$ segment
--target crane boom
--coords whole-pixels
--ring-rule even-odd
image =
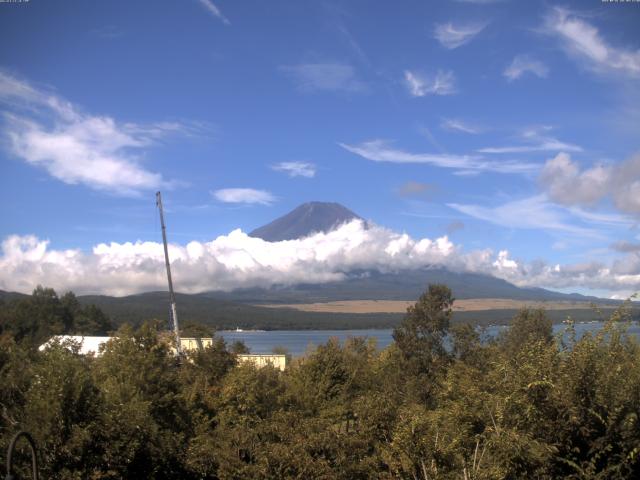
[[[172,280],[170,265],[167,242],[166,232],[161,195],[160,190],[156,194],[156,202],[159,212],[161,224],[166,268],[170,298],[171,317],[173,329],[176,341],[176,347],[178,355],[182,355],[182,352],[177,312]]]

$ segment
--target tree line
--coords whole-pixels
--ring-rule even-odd
[[[502,336],[483,343],[473,325],[450,325],[454,297],[445,285],[430,285],[394,331],[394,343],[380,351],[371,339],[351,338],[342,344],[334,339],[294,360],[284,372],[235,362],[239,346],[230,346],[217,336],[212,346],[180,360],[173,355],[159,322],[148,322],[136,329],[122,325],[99,357],[78,355],[78,345],[54,344],[41,353],[34,347],[39,337],[89,324],[95,332],[110,328],[97,313],[73,308],[72,296],[59,298],[46,289],[36,292],[32,305],[13,306],[2,314],[0,344],[0,447],[5,449],[13,433],[21,429],[31,432],[39,446],[43,478],[62,479],[178,478],[183,479],[501,479],[531,478],[618,479],[637,478],[640,473],[640,344],[627,330],[630,322],[624,307],[614,313],[601,331],[578,338],[570,321],[563,336],[553,337],[551,322],[542,310],[522,309]]]

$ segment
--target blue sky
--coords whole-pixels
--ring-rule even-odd
[[[190,241],[205,245],[237,229],[247,232],[310,200],[336,201],[400,236],[405,232],[414,243],[445,237],[455,248],[443,264],[489,272],[520,284],[622,297],[640,289],[640,28],[640,3],[585,2],[445,1],[370,2],[262,1],[46,2],[0,3],[0,105],[3,123],[0,144],[0,238],[4,240],[1,260],[5,273],[0,288],[29,291],[36,282],[83,290],[84,277],[104,263],[95,258],[97,245],[130,246],[127,266],[140,264],[144,244],[156,252],[159,233],[153,193],[162,189],[172,242],[185,252]],[[155,268],[143,285],[129,278],[118,294],[153,287],[161,272]],[[242,251],[255,259],[254,248],[270,249],[252,244]],[[73,267],[63,262],[75,255],[84,258]],[[345,267],[337,263],[325,272],[329,277]],[[226,274],[240,267],[223,262]],[[190,290],[199,291],[212,285],[197,283]],[[68,275],[49,276],[56,267]],[[490,253],[480,264],[471,259]]]

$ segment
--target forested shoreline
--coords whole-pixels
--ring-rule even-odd
[[[71,293],[59,298],[47,288],[35,293],[36,300],[0,318],[0,447],[4,450],[15,431],[27,430],[35,437],[41,456],[42,478],[77,479],[157,478],[204,479],[269,479],[273,478],[380,479],[631,478],[640,474],[640,346],[636,338],[625,333],[631,319],[627,306],[620,307],[609,319],[601,332],[576,339],[570,322],[563,340],[552,335],[551,321],[544,311],[525,309],[515,315],[508,330],[494,341],[482,343],[472,325],[451,323],[453,299],[449,288],[431,284],[394,330],[395,343],[380,352],[372,341],[354,337],[343,344],[333,340],[294,360],[285,371],[236,364],[235,356],[241,346],[229,346],[219,336],[211,347],[180,360],[172,354],[161,324],[149,321],[138,328],[120,326],[100,357],[79,355],[72,345],[55,344],[40,353],[37,348],[42,338],[69,331],[90,334],[105,333],[115,328],[100,310],[78,305]],[[444,348],[444,337],[452,338],[452,349]]]

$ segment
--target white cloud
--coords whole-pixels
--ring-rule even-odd
[[[487,24],[480,24],[454,25],[450,22],[442,24],[437,24],[434,30],[434,38],[438,40],[445,48],[454,49],[459,47],[469,42],[485,28]]]
[[[503,73],[506,78],[510,81],[518,79],[527,72],[529,72],[541,78],[546,78],[549,71],[548,67],[541,61],[527,55],[517,55]]]
[[[499,271],[503,271],[507,270],[507,271],[516,269],[518,266],[517,262],[509,258],[509,252],[506,250],[501,250],[498,254],[497,260],[493,262],[493,266]]]
[[[551,151],[580,152],[584,149],[577,145],[561,141],[545,132],[547,132],[553,129],[548,126],[529,128],[522,132],[520,136],[525,145],[518,145],[494,147],[487,147],[476,150],[481,153],[498,154],[525,153]]]
[[[612,178],[610,185],[610,194],[612,197],[615,205],[620,211],[636,215],[636,217],[640,215],[640,154],[636,154],[629,159],[614,166]]]
[[[601,199],[611,176],[611,171],[609,167],[599,166],[580,172],[578,165],[572,161],[568,153],[560,153],[546,162],[540,176],[540,181],[543,187],[554,201],[566,205],[592,205]]]
[[[460,120],[454,119],[444,119],[441,124],[441,127],[447,130],[463,132],[469,134],[478,134],[482,132],[481,128],[474,125],[470,125]]]
[[[227,188],[214,191],[212,194],[217,200],[226,203],[236,203],[271,205],[276,199],[270,192],[263,190],[258,190],[250,188]]]
[[[355,145],[351,145],[340,143],[340,146],[353,153],[371,161],[407,164],[413,163],[433,165],[437,167],[454,169],[463,174],[478,173],[484,171],[491,171],[501,173],[528,173],[538,168],[536,164],[509,161],[493,162],[476,155],[457,155],[445,154],[413,153],[393,148],[381,140],[372,140]]]
[[[560,38],[564,46],[572,55],[587,62],[594,70],[605,73],[620,73],[635,77],[640,76],[640,50],[632,50],[610,45],[602,38],[597,28],[582,19],[576,13],[563,8],[556,7],[551,10],[546,19],[545,26],[545,31]]]
[[[224,16],[219,8],[210,0],[198,0],[201,5],[212,15],[223,22],[226,25],[230,25],[230,21]]]
[[[357,78],[355,70],[351,65],[338,63],[310,63],[304,64],[280,67],[280,70],[293,79],[300,91],[307,92],[330,91],[342,91],[354,93],[363,93],[368,91],[368,87]]]
[[[407,235],[355,221],[326,234],[321,233],[299,240],[270,243],[247,235],[238,230],[209,242],[190,242],[186,246],[170,244],[170,253],[174,281],[178,290],[188,292],[306,282],[323,282],[343,279],[345,271],[364,268],[386,270],[438,263],[455,252],[455,248],[447,238],[414,240]],[[30,236],[9,236],[2,244],[3,253],[0,257],[0,289],[29,292],[39,283],[61,290],[72,289],[80,293],[101,293],[121,295],[164,288],[164,269],[162,243],[148,242],[98,244],[89,254],[76,250],[51,250],[47,241]]]
[[[593,205],[605,198],[610,197],[617,208],[622,212],[637,216],[640,215],[640,154],[636,154],[625,161],[615,164],[603,166],[597,166],[581,171],[579,165],[571,159],[567,153],[561,153],[547,161],[541,174],[540,181],[542,186],[553,200],[564,205]]]
[[[192,241],[185,245],[169,244],[174,282],[178,291],[189,293],[252,287],[266,287],[279,284],[316,283],[343,280],[346,272],[365,269],[386,272],[435,266],[442,266],[455,271],[468,271],[493,275],[521,286],[536,286],[552,288],[587,288],[604,290],[623,296],[640,289],[640,262],[627,260],[607,266],[597,263],[566,265],[550,265],[539,261],[527,263],[512,258],[508,251],[477,250],[466,252],[446,237],[417,239],[375,225],[356,220],[328,233],[320,233],[303,239],[271,243],[251,237],[239,230],[207,242]],[[50,286],[59,291],[72,290],[80,294],[126,295],[165,288],[165,271],[162,243],[148,242],[98,244],[88,253],[77,249],[61,250],[51,249],[48,241],[31,236],[9,236],[2,242],[0,258],[0,289],[28,293],[38,284]]]
[[[5,143],[12,154],[32,165],[45,169],[50,175],[68,184],[82,184],[94,189],[124,195],[135,195],[145,190],[169,187],[174,183],[164,180],[160,174],[148,170],[142,166],[136,153],[155,144],[159,139],[175,133],[189,133],[191,127],[182,124],[164,122],[145,125],[130,123],[120,123],[108,116],[97,116],[86,114],[73,104],[58,96],[7,73],[0,71],[0,103],[4,103],[14,113],[4,112],[3,117]]]
[[[404,72],[405,76],[405,83],[409,91],[412,96],[421,97],[428,95],[451,95],[457,93],[455,85],[455,77],[452,71],[444,71],[440,70],[434,75],[425,75],[407,70]]]
[[[506,267],[497,271],[495,275],[520,286],[543,286],[547,288],[551,288],[567,290],[581,288],[608,292],[611,298],[625,299],[634,293],[640,291],[640,262],[634,259],[630,254],[624,262],[615,262],[611,265],[595,262],[562,265],[558,264],[552,265],[540,261],[527,263],[515,260]],[[510,260],[508,252],[502,258],[502,264]],[[619,268],[625,264],[627,268]]]
[[[281,162],[272,166],[271,168],[276,171],[286,172],[290,177],[295,177],[300,176],[308,178],[314,177],[316,173],[316,166],[312,163],[295,161],[297,162]]]

